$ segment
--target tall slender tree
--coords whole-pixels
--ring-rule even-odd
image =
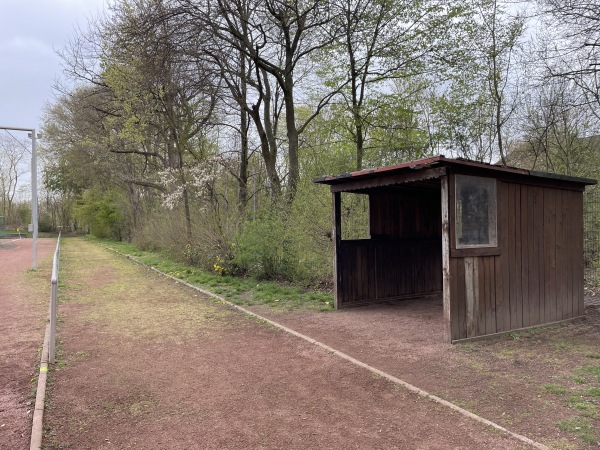
[[[349,130],[356,148],[356,170],[362,169],[366,142],[368,138],[370,129],[385,126],[376,122],[376,116],[385,110],[391,99],[385,94],[397,90],[399,80],[410,80],[429,72],[438,72],[441,68],[440,63],[443,55],[444,64],[453,59],[455,50],[449,44],[453,41],[451,27],[458,27],[464,8],[452,2],[432,0],[411,1],[371,0],[339,0],[332,2],[335,9],[335,23],[340,29],[338,44],[329,56],[328,64],[333,70],[338,84],[347,85],[341,92],[344,105],[351,118]]]
[[[299,105],[297,93],[299,81],[310,63],[310,57],[333,43],[334,37],[330,2],[323,0],[208,0],[201,5],[191,0],[179,1],[203,27],[210,27],[214,36],[252,61],[256,71],[256,81],[264,108],[271,108],[270,96],[281,91],[286,133],[286,159],[288,170],[286,182],[287,198],[291,201],[294,197],[300,175],[298,155],[299,147],[299,136],[310,122],[333,97],[334,91],[322,96],[311,114],[302,123],[298,123],[296,112]],[[263,110],[262,122],[266,139],[272,141],[278,136],[269,134],[277,131],[276,125],[268,123],[272,116],[272,111]],[[278,89],[273,93],[272,79]]]

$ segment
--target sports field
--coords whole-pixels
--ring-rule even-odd
[[[522,449],[532,447],[392,383],[317,346],[249,316],[84,239],[67,238],[62,248],[58,363],[51,372],[45,417],[44,448],[121,448],[177,449],[192,448],[283,448]],[[252,307],[259,313],[386,372],[448,400],[550,448],[595,448],[596,404],[594,389],[600,331],[598,308],[589,308],[586,321],[481,343],[454,346],[441,343],[441,331],[436,328],[439,307],[433,302],[395,304],[335,312],[283,311],[267,307]],[[41,344],[45,306],[43,297],[28,300],[30,315],[14,316],[31,335],[30,344],[21,351],[26,379],[12,404],[2,402],[2,409],[16,405],[28,406],[37,357],[35,343]],[[27,260],[13,277],[23,289],[43,290],[45,264],[37,273],[27,272]],[[13,426],[0,428],[0,438],[20,435]],[[5,448],[26,448],[26,435],[15,446]],[[53,241],[49,241],[46,255],[52,252]],[[419,327],[431,333],[414,333]]]
[[[516,448],[515,442],[442,407],[399,388],[316,347],[212,301],[82,239],[63,239],[61,275],[65,287],[62,291],[60,338],[61,361],[52,375],[44,427],[49,431],[43,444],[49,448],[148,448],[152,449],[221,448]]]
[[[20,240],[0,240],[0,436],[0,449],[20,449],[29,447],[35,387],[36,368],[39,361],[39,349],[43,341],[48,304],[51,257],[56,240],[52,239],[38,239],[38,272],[30,271],[33,264],[32,239],[22,239]]]

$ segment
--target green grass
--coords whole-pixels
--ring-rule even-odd
[[[551,326],[538,326],[532,327],[526,330],[525,332],[528,338],[529,337],[533,337],[539,334],[545,333],[554,328],[555,326],[549,325]]]
[[[558,324],[553,325],[535,326],[525,330],[519,331],[510,331],[506,333],[507,337],[513,340],[520,340],[521,338],[528,339],[532,339],[536,337],[541,334],[546,334],[563,326],[564,325]],[[561,341],[554,344],[557,348],[561,349],[565,349],[567,344]]]
[[[577,372],[580,375],[586,378],[590,377],[595,378],[597,383],[600,383],[600,364],[596,365],[583,367],[578,369]]]
[[[224,276],[217,273],[210,273],[193,266],[178,262],[160,253],[142,250],[133,244],[103,240],[95,238],[88,238],[92,241],[116,250],[121,253],[132,256],[142,263],[155,268],[167,274],[221,296],[235,304],[244,305],[261,304],[284,310],[299,309],[322,311],[329,311],[333,309],[333,297],[331,293],[307,290],[301,287],[244,277]]]
[[[564,420],[558,423],[558,426],[560,430],[574,434],[587,444],[597,444],[599,439],[593,427],[588,419],[580,417],[573,418]]]
[[[586,391],[586,394],[591,397],[600,398],[600,388],[591,388]]]
[[[597,380],[600,382],[600,365],[585,366],[573,368],[575,376],[564,378],[576,383],[569,388],[560,384],[546,384],[540,390],[545,394],[550,394],[563,395],[569,393],[570,395],[565,398],[567,406],[577,413],[575,417],[561,421],[557,425],[561,430],[569,433],[579,438],[587,444],[595,444],[600,445],[600,435],[599,431],[600,414],[598,407],[600,396],[600,388],[594,385]]]
[[[560,395],[566,394],[567,390],[564,386],[555,384],[547,384],[543,386],[542,391],[544,393],[548,393]]]
[[[13,234],[17,233],[17,230],[15,229],[0,229],[0,235],[3,234]],[[20,233],[23,235],[27,235],[27,228],[23,229],[20,229]]]
[[[520,333],[515,331],[511,331],[507,333],[507,336],[514,340],[519,340],[520,338]]]
[[[597,411],[597,407],[594,405],[581,401],[573,401],[575,402],[570,402],[569,406],[574,409],[587,412],[590,413],[594,413]]]

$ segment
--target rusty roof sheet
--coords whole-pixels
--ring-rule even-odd
[[[494,172],[507,173],[572,182],[588,185],[597,184],[597,180],[586,178],[569,176],[498,165],[479,162],[470,160],[463,158],[447,158],[441,155],[431,157],[389,166],[371,169],[366,169],[358,171],[330,176],[326,176],[314,178],[312,182],[331,185],[367,178],[373,178],[390,175],[398,173],[422,170],[434,167],[445,166],[450,166],[469,167]]]

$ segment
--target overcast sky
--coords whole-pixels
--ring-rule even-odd
[[[44,104],[53,100],[52,87],[55,80],[62,77],[60,60],[55,51],[63,49],[78,23],[85,30],[88,18],[95,16],[104,6],[105,0],[0,0],[0,126],[9,126],[40,129]]]

